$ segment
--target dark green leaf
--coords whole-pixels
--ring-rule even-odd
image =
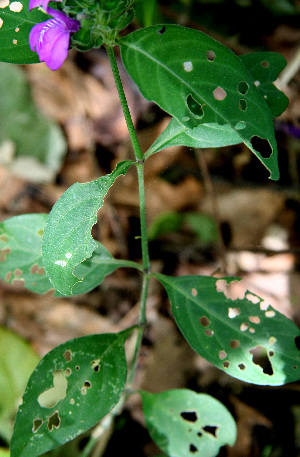
[[[166,289],[172,306],[172,312],[179,328],[193,349],[199,354],[216,366],[232,376],[247,382],[264,385],[279,385],[300,379],[300,331],[294,323],[269,305],[264,300],[248,291],[243,291],[242,297],[235,292],[239,280],[235,278],[226,278],[220,279],[204,276],[196,276],[170,277],[159,274],[154,274]]]
[[[271,173],[271,179],[278,179],[279,175],[277,160],[277,150],[271,113],[264,98],[255,85],[253,79],[239,58],[226,47],[201,32],[181,26],[167,24],[159,26],[152,26],[133,32],[120,40],[122,58],[126,68],[146,99],[153,101],[170,114],[180,123],[189,129],[193,129],[201,124],[212,124],[229,125],[240,136],[240,142],[244,142],[257,156]]]
[[[204,394],[198,394],[190,390],[184,389],[177,389],[156,394],[152,394],[145,392],[140,392],[142,398],[144,415],[146,420],[146,424],[152,438],[161,449],[168,455],[174,457],[185,457],[192,455],[198,457],[214,457],[218,454],[221,447],[227,444],[233,445],[236,439],[236,426],[234,420],[228,410],[219,401],[208,395]]]
[[[89,335],[71,340],[57,347],[48,353],[40,362],[30,378],[23,399],[18,411],[11,443],[11,457],[36,457],[74,438],[94,425],[104,417],[118,402],[123,392],[126,380],[127,368],[124,347],[124,342],[132,330],[116,334]]]
[[[128,160],[118,164],[115,170],[109,175],[103,176],[91,182],[83,184],[77,183],[70,187],[55,204],[50,213],[44,233],[42,251],[44,267],[49,278],[55,289],[65,295],[72,295],[73,286],[82,279],[74,275],[74,269],[79,264],[90,257],[97,246],[91,235],[92,226],[97,222],[97,211],[102,207],[105,196],[117,177],[126,173],[133,162]]]
[[[8,0],[1,0],[0,15],[0,61],[19,64],[25,64],[38,63],[39,59],[36,52],[31,51],[29,44],[29,34],[33,26],[52,17],[48,15],[36,8],[28,12],[29,0],[12,1]]]

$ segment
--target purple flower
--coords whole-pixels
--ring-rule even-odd
[[[56,70],[61,67],[65,59],[66,59],[69,47],[70,34],[79,30],[81,23],[70,18],[64,13],[48,7],[49,0],[29,0],[29,10],[38,6],[42,6],[46,13],[52,15],[53,18],[34,26],[31,30],[29,36],[29,43],[32,51],[36,51],[39,57],[40,61],[44,61],[51,70]]]

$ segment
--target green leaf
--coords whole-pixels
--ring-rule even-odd
[[[154,274],[167,290],[172,308],[172,312],[179,328],[188,342],[195,351],[210,362],[230,375],[244,381],[262,385],[280,385],[300,379],[300,332],[296,325],[285,316],[270,306],[263,299],[248,291],[237,297],[235,289],[238,284],[239,278],[226,278],[220,279],[204,276],[196,276],[170,277],[159,274]]]
[[[126,380],[127,368],[124,347],[124,343],[131,330],[115,334],[90,335],[74,339],[62,344],[51,351],[42,359],[30,378],[21,404],[17,414],[11,445],[11,457],[36,457],[74,438],[94,425],[104,417],[118,402],[123,392]]]
[[[258,90],[263,96],[271,112],[273,118],[281,115],[287,107],[289,103],[289,98],[272,83],[277,79],[279,73],[286,67],[286,60],[281,54],[272,52],[259,52],[241,55],[240,58],[251,75]]]
[[[183,215],[178,212],[174,211],[169,211],[160,214],[155,218],[149,228],[148,233],[148,239],[151,240],[158,238],[167,234],[171,232],[176,232],[180,230],[182,226],[183,222]]]
[[[43,267],[42,256],[42,238],[48,215],[43,214],[27,214],[13,217],[4,221],[0,225],[0,278],[9,283],[22,285],[27,289],[40,294],[53,290],[53,286],[47,276]],[[84,280],[76,284],[73,291],[74,295],[82,294],[94,289],[102,282],[105,277],[120,267],[130,267],[142,269],[140,265],[131,261],[115,259],[113,257],[102,244],[96,241],[97,246],[91,258],[78,265],[75,270],[78,276],[84,278]],[[55,296],[62,295],[56,291]]]
[[[29,0],[20,0],[16,1],[2,0],[0,8],[0,61],[19,64],[25,64],[38,63],[39,59],[36,52],[31,51],[29,44],[29,34],[33,26],[50,18],[50,16],[40,11],[36,8],[29,12],[28,10],[29,4]]]
[[[0,163],[12,170],[13,173],[20,175],[27,180],[40,183],[53,180],[61,166],[66,150],[66,142],[61,130],[54,122],[44,116],[37,108],[32,100],[30,88],[23,71],[15,65],[0,63]]]
[[[156,394],[152,394],[145,392],[140,392],[142,399],[144,413],[147,427],[152,438],[161,449],[168,455],[174,457],[184,457],[191,455],[198,457],[214,457],[218,454],[221,447],[227,444],[234,445],[236,438],[236,426],[234,420],[228,410],[217,400],[206,394],[199,394],[187,389],[177,389]]]
[[[181,26],[167,24],[148,27],[131,33],[119,41],[123,62],[128,72],[146,99],[153,101],[190,130],[201,124],[212,124],[229,125],[240,136],[240,141],[248,146],[271,173],[271,179],[278,179],[279,175],[277,159],[277,150],[271,113],[264,98],[255,85],[253,79],[239,58],[229,49],[201,32]]]
[[[17,407],[20,401],[31,373],[38,363],[39,358],[30,345],[20,337],[7,329],[0,327],[0,364],[1,368],[0,373],[0,435],[5,441],[9,442],[13,431],[13,425],[16,413]]]
[[[97,245],[91,235],[92,226],[97,222],[97,211],[102,207],[105,196],[117,177],[126,173],[133,162],[128,160],[118,164],[115,170],[109,175],[103,176],[91,182],[83,184],[77,183],[71,186],[54,205],[50,213],[44,232],[42,251],[43,261],[44,267],[49,278],[55,289],[61,293],[70,296],[72,292],[74,285],[82,279],[78,277],[73,273],[76,266],[91,256]]]

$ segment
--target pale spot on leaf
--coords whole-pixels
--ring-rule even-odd
[[[69,252],[65,254],[65,257],[68,259],[70,259],[72,256],[73,255]]]
[[[183,63],[184,69],[187,72],[191,72],[193,69],[193,63],[190,61],[185,62]]]
[[[214,98],[219,101],[221,101],[225,99],[227,95],[226,91],[222,88],[220,87],[218,87],[214,89],[213,94]]]
[[[269,345],[272,346],[276,343],[277,339],[273,336],[272,335],[269,339]]]
[[[66,267],[67,263],[65,260],[59,260],[55,261],[55,264],[61,266],[62,268]]]
[[[22,10],[23,6],[21,2],[15,1],[16,2],[12,2],[9,6],[9,9],[14,12],[20,12]]]
[[[223,360],[227,357],[227,353],[223,350],[219,351],[219,357],[222,361]]]
[[[265,316],[268,318],[271,318],[275,316],[275,312],[274,310],[270,310],[265,312]]]
[[[249,320],[251,323],[259,324],[260,322],[260,318],[257,316],[251,316],[250,315]]]
[[[228,313],[228,317],[230,318],[234,318],[238,316],[239,314],[240,316],[241,310],[238,308],[230,308],[229,306]]]
[[[3,24],[3,21],[0,17],[0,28],[1,28]]]
[[[57,370],[53,372],[53,387],[42,392],[39,396],[37,400],[41,407],[48,408],[52,408],[60,401],[66,397],[66,393],[68,382],[61,370]]]
[[[17,40],[15,39],[13,39],[13,44],[16,45],[17,45]]]
[[[20,28],[19,30],[19,27],[16,27],[15,32],[19,32]]]

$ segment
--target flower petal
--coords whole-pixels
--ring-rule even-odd
[[[29,3],[29,12],[32,9],[42,5],[42,0],[30,0]]]
[[[44,60],[47,65],[50,69],[54,71],[61,67],[67,56],[69,47],[69,43],[70,35],[67,33],[61,33],[61,35],[57,37],[55,43],[53,44],[52,51]]]
[[[45,24],[45,22],[42,23],[38,24],[37,24],[32,28],[29,34],[29,42],[31,50],[34,51],[39,42],[41,34]]]
[[[47,13],[51,15],[55,18],[62,22],[62,27],[65,25],[70,32],[75,32],[79,30],[80,26],[80,22],[76,20],[70,18],[64,13],[60,11],[49,8],[51,7],[47,8]]]

